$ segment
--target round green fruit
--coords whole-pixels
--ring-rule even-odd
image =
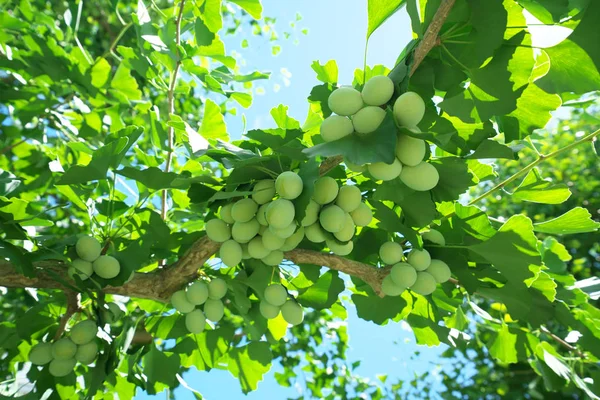
[[[305,227],[313,224],[317,222],[321,206],[316,202],[312,199],[311,199],[306,209],[304,218],[302,219],[301,224],[301,225]]]
[[[305,227],[305,235],[308,240],[314,243],[321,243],[325,241],[326,239],[325,233],[323,229],[320,224],[317,222],[309,226]]]
[[[417,191],[427,191],[433,189],[439,181],[439,174],[436,168],[432,165],[426,162],[422,162],[413,167],[407,166],[404,167],[401,173],[400,178],[404,184],[410,188]]]
[[[393,164],[388,164],[383,162],[379,162],[368,165],[368,171],[371,175],[371,176],[377,180],[387,181],[392,180],[398,177],[401,173],[403,169],[402,165],[398,159],[394,158]]]
[[[300,176],[294,172],[290,171],[287,171],[280,174],[277,178],[275,183],[276,191],[282,199],[292,200],[295,199],[302,193],[303,187],[303,182]]]
[[[352,118],[352,122],[354,129],[357,133],[361,135],[365,135],[373,132],[380,126],[384,119],[386,114],[385,110],[379,107],[373,106],[367,106],[358,111]]]
[[[319,221],[322,227],[327,231],[333,233],[341,231],[344,225],[345,219],[345,214],[343,210],[339,206],[335,205],[331,205],[324,207],[319,216]]]
[[[407,262],[411,265],[418,271],[422,271],[426,270],[429,266],[431,262],[431,258],[429,252],[426,250],[422,250],[414,249],[410,251],[407,257]]]
[[[381,246],[379,250],[379,255],[381,260],[383,264],[390,265],[398,263],[402,259],[403,255],[403,250],[402,246],[398,243],[394,242],[384,242]]]
[[[98,329],[96,323],[92,320],[87,320],[77,323],[70,331],[70,337],[73,342],[78,345],[82,345],[87,343],[93,340],[96,336]]]
[[[231,212],[232,218],[237,222],[247,222],[254,218],[258,209],[258,204],[253,200],[249,198],[245,198],[237,201],[233,206]]]
[[[426,271],[428,273],[432,275],[435,279],[437,283],[443,283],[447,281],[451,278],[451,271],[448,265],[444,261],[436,259],[432,259],[430,264]]]
[[[340,188],[336,199],[336,204],[346,212],[351,212],[358,208],[361,203],[362,197],[361,191],[357,186],[353,185],[347,185]]]
[[[228,290],[226,281],[220,278],[215,278],[210,281],[208,285],[209,299],[213,299],[217,300],[222,298],[226,295]]]
[[[293,222],[295,215],[295,209],[293,204],[291,201],[284,199],[278,199],[270,203],[270,204],[266,211],[266,219],[269,225],[275,228],[285,228]]]
[[[222,301],[217,299],[208,299],[204,305],[204,313],[207,319],[214,322],[217,322],[221,320],[224,314],[224,305]]]
[[[269,228],[263,232],[262,239],[263,246],[270,251],[278,250],[285,244],[285,239],[278,235]]]
[[[85,365],[89,365],[96,359],[98,352],[98,344],[94,341],[89,341],[91,342],[78,346],[75,356],[75,359],[79,362]]]
[[[201,310],[194,310],[186,315],[185,320],[185,324],[186,328],[190,333],[195,334],[199,334],[203,332],[205,328],[206,322],[206,318],[204,314]],[[215,300],[220,301],[221,300]]]
[[[366,165],[362,165],[356,164],[351,162],[346,159],[344,159],[344,164],[346,165],[347,169],[352,170],[350,171],[361,173],[367,170],[367,166]]]
[[[324,205],[333,202],[336,198],[339,191],[339,187],[337,183],[333,178],[325,176],[318,179],[314,182],[314,190],[312,198],[317,204]]]
[[[351,87],[343,86],[333,91],[328,98],[328,106],[334,113],[343,116],[349,116],[354,114],[360,110],[363,106],[363,100],[360,92]]]
[[[427,272],[422,271],[417,273],[417,278],[414,284],[409,288],[413,291],[424,296],[432,293],[436,290],[437,283],[435,279],[432,275]]]
[[[265,179],[267,180],[262,180],[256,183],[253,191],[252,198],[257,204],[261,205],[267,203],[271,201],[275,195],[275,181],[271,179]]]
[[[96,259],[93,263],[93,269],[96,274],[100,277],[106,279],[111,279],[119,275],[120,271],[120,264],[118,260],[112,256],[102,255]]]
[[[232,216],[232,213],[233,203],[229,203],[221,207],[219,214],[221,220],[228,224],[233,224],[235,221]]]
[[[272,250],[267,256],[262,258],[261,261],[267,265],[272,266],[276,266],[280,265],[284,258],[284,253],[280,250]]]
[[[172,306],[178,311],[183,314],[188,313],[194,310],[194,305],[188,301],[186,293],[184,290],[180,290],[173,293],[170,300]]]
[[[349,118],[343,116],[335,115],[331,115],[323,121],[320,127],[320,133],[322,138],[325,142],[329,142],[337,140],[349,135],[353,132],[354,128],[352,122]]]
[[[85,261],[93,262],[101,255],[102,247],[101,245],[95,238],[87,236],[83,236],[78,239],[76,246],[76,252],[79,257]]]
[[[398,159],[404,166],[415,166],[422,162],[425,156],[427,143],[423,140],[404,135],[398,135],[395,154]]]
[[[286,288],[280,284],[272,284],[267,286],[264,292],[264,297],[267,302],[275,306],[282,306],[286,302],[288,295]]]
[[[403,287],[395,284],[390,275],[388,275],[383,279],[381,288],[383,293],[387,296],[396,297],[394,296],[399,296],[404,291],[406,287]]]
[[[231,238],[231,229],[229,225],[223,220],[217,219],[211,219],[206,223],[205,228],[207,236],[212,240],[219,243],[225,242]]]
[[[267,220],[266,219],[266,212],[271,202],[267,202],[267,203],[261,205],[258,209],[256,216],[257,221],[258,221],[261,226],[267,226],[269,225]]]
[[[304,238],[304,227],[300,226],[293,235],[292,235],[286,239],[284,244],[281,248],[280,250],[284,252],[289,251],[294,249],[301,243]]]
[[[264,301],[260,301],[259,309],[262,316],[266,319],[272,319],[276,318],[279,314],[280,310],[280,307],[272,305],[266,301],[262,300]]]
[[[286,239],[292,235],[296,230],[296,226],[295,222],[292,222],[291,224],[284,228],[279,228],[269,227],[269,231],[270,230],[278,236],[282,238]]]
[[[394,283],[398,286],[405,288],[412,286],[415,282],[417,278],[417,272],[414,267],[407,263],[397,263],[391,268],[390,276]]]
[[[74,357],[77,349],[77,347],[70,338],[63,338],[58,340],[52,344],[52,355],[54,359],[65,360]]]
[[[428,241],[442,246],[445,246],[446,242],[444,237],[441,232],[438,231],[434,229],[431,229],[422,233],[421,234],[421,235],[424,241]]]
[[[425,110],[425,104],[422,98],[416,92],[406,92],[396,99],[393,109],[394,115],[399,124],[399,125],[409,127],[417,126],[424,116]]]
[[[251,257],[257,259],[261,259],[269,254],[271,250],[268,249],[264,246],[262,238],[257,236],[251,240],[248,244],[248,250]]]
[[[236,242],[241,243],[247,243],[259,233],[260,225],[256,218],[254,218],[249,221],[245,222],[235,222],[232,228],[232,237]]]
[[[304,316],[303,308],[294,300],[287,300],[281,307],[281,312],[284,320],[290,324],[295,325],[302,323]]]
[[[75,271],[74,272],[83,280],[88,279],[93,273],[93,269],[92,262],[86,261],[82,259],[76,259],[71,262],[71,264]]]
[[[240,244],[234,240],[228,240],[221,245],[219,252],[219,257],[224,264],[229,267],[235,267],[241,262],[243,254],[242,248]]]
[[[52,343],[39,343],[32,348],[29,353],[28,357],[30,362],[31,362],[35,365],[44,365],[48,363],[53,360],[52,349]]]
[[[364,86],[361,94],[365,104],[373,106],[379,106],[387,103],[391,98],[394,92],[394,85],[392,80],[388,77],[383,75],[375,76],[368,80]]]
[[[76,365],[76,361],[75,358],[70,358],[66,359],[53,359],[49,366],[49,372],[52,376],[57,377],[62,377],[66,376],[73,371]]]
[[[250,258],[252,258],[249,253],[248,248],[248,243],[243,243],[242,245],[241,243],[242,253],[242,260],[252,259]]]
[[[345,242],[351,240],[354,235],[355,231],[355,225],[353,220],[350,214],[345,214],[344,223],[342,229],[338,232],[334,233],[335,238],[340,241]]]
[[[208,285],[205,283],[200,281],[196,281],[189,286],[186,290],[186,297],[189,302],[194,305],[200,305],[204,303],[208,299],[209,293]]]
[[[326,244],[329,249],[335,254],[339,256],[345,256],[351,253],[353,249],[353,242],[349,241],[345,243],[340,243],[332,239],[326,239]]]
[[[371,208],[365,203],[361,203],[357,209],[351,212],[350,213],[350,217],[351,216],[356,226],[365,226],[369,225],[372,220],[373,216]]]

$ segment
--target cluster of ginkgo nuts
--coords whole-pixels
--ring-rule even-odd
[[[50,374],[56,377],[64,377],[74,370],[77,362],[87,365],[91,364],[96,358],[98,353],[98,345],[96,342],[96,338],[98,327],[94,321],[89,319],[80,322],[73,326],[69,332],[69,337],[64,337],[51,343],[47,342],[39,343],[32,348],[29,353],[29,361],[35,365],[44,365],[49,364],[48,370]]]
[[[321,136],[325,142],[335,141],[351,134],[366,136],[376,131],[383,121],[386,115],[385,105],[390,101],[394,92],[394,84],[389,77],[381,75],[370,78],[364,86],[361,93],[352,87],[344,86],[338,88],[331,93],[328,99],[328,106],[336,115],[332,115],[325,119],[321,125],[320,130]],[[377,162],[366,165],[357,165],[346,159],[345,163],[351,171],[362,172],[367,171],[375,180],[389,181],[399,177],[404,184],[415,191],[427,191],[433,189],[439,181],[439,174],[436,168],[424,160],[426,154],[427,142],[418,138],[398,133],[394,161],[390,164],[382,162]],[[396,99],[393,108],[393,113],[398,125],[406,128],[417,136],[422,131],[417,127],[425,113],[425,104],[422,98],[415,92],[405,92]]]
[[[407,288],[421,295],[428,295],[434,292],[437,285],[445,282],[449,280],[451,276],[451,271],[447,264],[441,260],[436,259],[432,259],[427,250],[412,249],[408,254],[406,258],[406,262],[401,262],[404,257],[403,248],[399,243],[389,241],[383,244],[380,248],[379,253],[380,259],[384,265],[393,265],[389,274],[382,280],[382,292],[388,296],[399,296]],[[438,230],[431,229],[421,234],[423,239],[444,246],[445,240],[442,234]]]
[[[279,174],[276,180],[268,179],[258,181],[254,186],[252,196],[221,207],[219,217],[206,222],[206,233],[211,240],[222,243],[219,256],[226,266],[233,267],[239,264],[242,259],[252,258],[262,260],[266,265],[277,266],[283,261],[284,252],[292,250],[298,246],[304,238],[315,243],[325,243],[332,252],[342,256],[347,255],[354,249],[352,240],[357,226],[366,226],[372,221],[372,211],[362,200],[361,190],[353,185],[339,186],[335,179],[328,177],[321,177],[314,182],[314,192],[306,208],[304,216],[299,222],[296,217],[296,207],[293,201],[301,195],[304,185],[302,178],[294,172],[288,171]]]
[[[90,278],[94,273],[101,278],[107,279],[111,279],[117,276],[120,272],[120,262],[115,258],[108,255],[101,255],[102,251],[102,245],[95,238],[88,236],[83,236],[78,239],[75,248],[76,252],[79,258],[74,259],[71,263],[71,267],[69,267],[68,272],[70,276],[78,275],[83,280]]]
[[[207,319],[216,323],[222,319],[225,307],[222,299],[227,293],[227,283],[222,278],[215,278],[207,283],[200,281],[194,282],[183,290],[176,291],[171,297],[171,303],[176,310],[185,315],[185,325],[189,333],[198,334],[204,331]],[[293,325],[297,325],[303,321],[303,308],[293,299],[288,300],[287,290],[281,284],[272,284],[267,287],[263,294],[263,298],[260,303],[260,311],[263,316],[268,319],[276,318],[281,310],[284,320]],[[203,310],[195,307],[203,305]]]

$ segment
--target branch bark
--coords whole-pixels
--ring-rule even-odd
[[[173,293],[198,277],[198,272],[208,259],[218,251],[220,244],[212,241],[205,236],[194,243],[184,256],[175,263],[165,268],[149,273],[135,273],[133,279],[119,287],[108,286],[103,289],[103,293],[167,302]],[[327,267],[361,279],[371,286],[377,295],[382,296],[381,287],[381,282],[387,273],[388,269],[378,269],[373,266],[328,253],[302,249],[296,249],[285,253],[285,258],[297,264],[304,263]],[[28,278],[17,272],[12,264],[0,260],[0,286],[11,288],[23,288],[27,287],[53,289],[70,290],[55,279],[55,275],[74,285],[67,273],[67,264],[57,261],[43,261],[34,264],[37,276],[33,278]]]
[[[414,58],[409,75],[412,76],[421,63],[425,58],[432,48],[439,44],[438,37],[439,33],[447,18],[456,0],[442,0],[442,1],[427,29],[421,41],[416,48],[414,52]]]

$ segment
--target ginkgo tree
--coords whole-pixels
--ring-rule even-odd
[[[356,68],[353,82],[339,82],[336,61],[312,64],[320,85],[307,89],[308,113],[303,124],[289,116],[285,104],[272,108],[273,126],[242,132],[242,140],[230,140],[224,117],[251,106],[253,81],[270,78],[268,73],[247,70],[225,49],[222,37],[246,26],[280,49],[273,19],[264,17],[260,0],[199,0],[48,3],[34,0],[7,1],[0,12],[1,123],[0,128],[0,285],[3,289],[0,328],[2,394],[52,398],[132,398],[139,388],[151,394],[187,385],[182,376],[189,370],[226,369],[239,380],[243,392],[253,391],[276,358],[286,370],[280,381],[288,384],[300,362],[289,354],[300,351],[313,360],[330,320],[343,320],[351,302],[360,318],[381,325],[402,319],[411,326],[418,344],[431,346],[443,343],[457,349],[475,348],[502,365],[526,363],[551,392],[567,387],[593,398],[600,397],[600,311],[567,269],[555,267],[567,252],[561,241],[568,234],[596,235],[600,224],[581,206],[538,222],[518,212],[502,220],[478,205],[492,195],[505,202],[559,204],[568,200],[572,189],[546,178],[545,163],[584,146],[598,146],[599,131],[583,132],[577,139],[548,153],[540,152],[529,138],[563,104],[590,104],[600,86],[598,43],[600,3],[589,0],[554,3],[539,0],[471,0],[368,1],[368,37],[394,12],[409,12],[414,36],[393,65]],[[568,37],[548,48],[534,47],[531,30],[540,25],[570,30]],[[532,162],[508,174],[489,160],[515,160],[526,146],[537,153]],[[348,388],[323,380],[337,389],[324,394],[312,385],[314,397],[346,397]],[[345,367],[339,381],[356,381],[355,393],[372,389]],[[473,325],[489,332],[485,344],[470,337]],[[394,397],[394,389],[369,392],[372,398]],[[339,330],[338,354],[345,352],[345,330]],[[474,186],[483,188],[476,197],[466,195]],[[520,181],[512,192],[503,188]]]

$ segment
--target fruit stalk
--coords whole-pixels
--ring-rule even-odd
[[[80,307],[80,294],[72,291],[66,291],[67,303],[67,308],[65,314],[61,318],[59,325],[54,337],[54,341],[58,340],[64,332],[67,324],[70,318],[76,313],[77,313],[83,310]]]

